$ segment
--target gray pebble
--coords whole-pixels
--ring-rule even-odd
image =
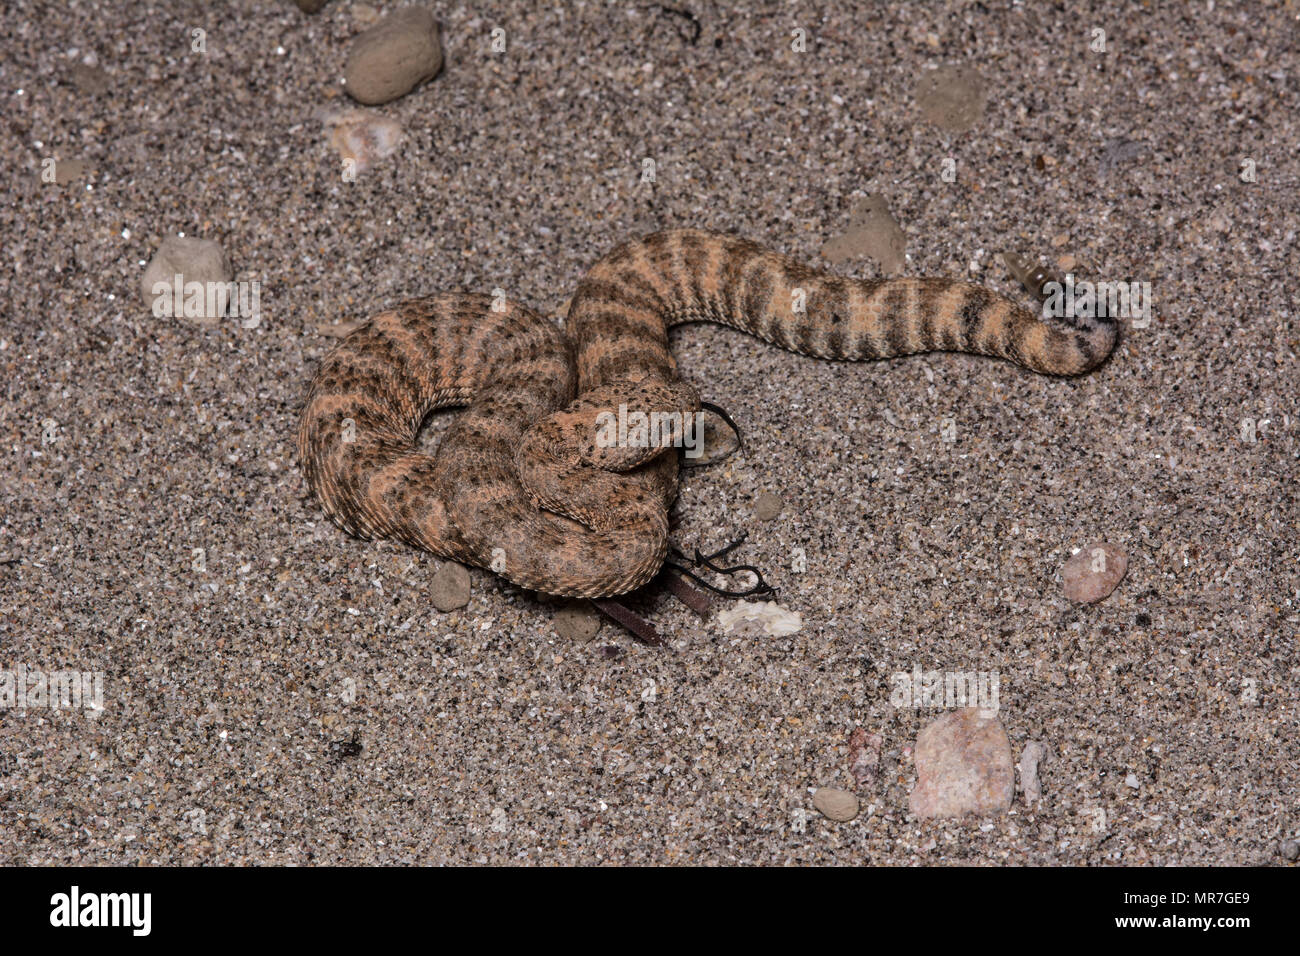
[[[437,74],[443,63],[438,25],[429,10],[412,6],[397,10],[355,38],[349,50],[345,71],[346,90],[353,99],[366,105],[377,105],[397,99]]]
[[[91,243],[87,242],[74,243],[73,250],[74,260],[78,269],[87,272],[93,271],[96,267],[94,252],[94,248]]]
[[[916,98],[925,120],[951,132],[963,132],[971,127],[982,118],[987,97],[987,84],[973,67],[957,64],[924,73],[917,87]]]
[[[556,612],[552,619],[556,633],[561,639],[576,643],[585,643],[591,641],[599,631],[602,623],[601,617],[587,601],[576,601]]]
[[[1110,141],[1103,152],[1099,165],[1099,178],[1105,178],[1118,165],[1140,156],[1146,151],[1146,147],[1135,141],[1124,139],[1116,139]]]
[[[1019,763],[1021,779],[1021,785],[1026,806],[1033,808],[1041,798],[1042,793],[1039,775],[1039,768],[1049,754],[1045,745],[1039,741],[1030,741],[1024,746]]]
[[[430,601],[439,611],[446,612],[462,608],[468,604],[470,597],[471,582],[468,570],[463,565],[447,560],[435,574],[430,587]]]
[[[87,167],[87,162],[80,160],[56,160],[54,168],[54,180],[57,185],[67,185],[79,179],[84,173]]]
[[[848,791],[825,788],[820,788],[814,794],[813,799],[814,807],[827,818],[839,822],[849,822],[859,814],[859,802],[856,795]]]
[[[1293,840],[1284,840],[1279,845],[1279,852],[1282,857],[1289,862],[1293,862],[1300,858],[1300,842]]]
[[[777,496],[768,492],[764,492],[755,499],[754,506],[754,512],[757,518],[764,521],[772,520],[780,514],[783,506],[782,500]]]
[[[850,226],[846,232],[827,241],[819,253],[833,263],[840,264],[865,256],[877,261],[885,273],[898,272],[905,264],[906,237],[896,220],[892,215],[884,198],[879,195],[870,195],[855,204],[850,216]]]
[[[68,76],[73,85],[83,92],[94,95],[106,92],[111,84],[109,74],[99,67],[88,65],[84,63],[75,63],[68,69]]]

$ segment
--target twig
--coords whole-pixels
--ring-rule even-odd
[[[654,626],[617,601],[609,599],[593,599],[592,603],[597,609],[629,631],[640,642],[652,646],[662,646],[666,643],[660,636]]]
[[[671,570],[666,570],[661,576],[661,580],[669,592],[701,617],[706,617],[712,607],[712,600],[708,594],[694,586],[688,581]]]

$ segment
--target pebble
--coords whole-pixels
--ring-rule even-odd
[[[184,303],[171,303],[173,283],[176,275],[181,275],[183,283],[194,282],[229,282],[232,278],[232,272],[227,258],[220,244],[214,240],[191,237],[169,236],[163,242],[150,261],[141,279],[141,290],[144,300],[152,311],[156,298],[165,299],[172,317],[187,318],[206,324],[215,323],[221,316],[207,314],[205,309],[201,315],[185,315]],[[168,290],[155,297],[152,290],[157,282],[167,283]]]
[[[305,13],[314,14],[320,11],[330,0],[295,0],[296,5]]]
[[[857,727],[850,736],[848,748],[848,759],[849,769],[859,790],[874,788],[877,781],[883,738],[879,733],[868,734],[863,728]]]
[[[877,261],[885,273],[897,272],[905,263],[906,238],[899,225],[890,212],[883,197],[874,195],[864,198],[855,205],[850,215],[850,227],[846,232],[826,242],[819,251],[822,256],[837,265],[865,256]]]
[[[813,805],[821,814],[830,819],[839,822],[847,822],[852,820],[859,814],[859,802],[857,796],[851,792],[837,789],[820,788],[813,795]]]
[[[55,164],[55,184],[60,185],[67,185],[81,177],[86,170],[87,162],[80,160],[57,160]]]
[[[421,7],[409,6],[395,11],[352,40],[345,68],[346,91],[354,99],[366,105],[377,105],[397,99],[437,74],[443,63],[438,25],[430,11]]]
[[[1111,140],[1103,151],[1099,165],[1099,177],[1104,178],[1117,166],[1140,156],[1146,152],[1146,147],[1138,142],[1121,138]]]
[[[385,158],[395,152],[404,135],[401,125],[396,121],[369,111],[353,109],[329,114],[324,117],[326,128],[330,131],[329,142],[343,161],[352,163],[352,172],[359,174],[365,172],[379,160]]]
[[[1038,771],[1039,767],[1045,760],[1048,754],[1047,748],[1041,741],[1030,741],[1024,746],[1019,763],[1022,792],[1026,806],[1032,808],[1041,798],[1041,784]]]
[[[561,639],[576,643],[587,643],[594,639],[602,626],[602,618],[587,601],[576,601],[556,612],[553,618],[553,625],[557,634]]]
[[[433,577],[430,590],[430,599],[435,608],[443,613],[461,608],[467,605],[470,599],[471,581],[468,570],[464,566],[452,561],[446,561]]]
[[[1124,782],[1126,786],[1132,789],[1140,789],[1140,782],[1136,774],[1130,772],[1126,777]]]
[[[777,517],[784,506],[781,498],[769,492],[764,492],[757,497],[754,504],[754,513],[759,520],[768,521]]]
[[[1005,813],[1010,807],[1014,793],[1014,773],[1010,743],[997,715],[984,717],[978,708],[964,708],[944,715],[925,727],[917,738],[915,757],[918,781],[909,801],[911,812],[918,818],[959,816],[966,813]]]
[[[94,271],[96,267],[95,247],[89,243],[75,243],[73,247],[74,261],[78,269],[88,273]]]
[[[1284,840],[1279,845],[1279,853],[1285,860],[1293,862],[1300,858],[1300,842],[1293,840]]]
[[[917,87],[916,99],[925,120],[951,132],[965,132],[982,118],[987,97],[986,84],[983,78],[973,67],[957,64],[924,73]]]
[[[1100,602],[1112,593],[1126,574],[1128,564],[1126,554],[1116,547],[1102,542],[1091,542],[1071,557],[1065,564],[1062,572],[1064,596],[1072,602],[1090,604]]]
[[[73,85],[83,92],[94,95],[106,92],[110,84],[109,74],[101,68],[83,63],[75,63],[69,68],[68,75]]]

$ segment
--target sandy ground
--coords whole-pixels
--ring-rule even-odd
[[[366,14],[344,0],[309,18],[288,2],[17,3],[0,20],[3,157],[0,666],[103,673],[102,715],[37,708],[0,710],[0,860],[11,863],[433,863],[456,862],[1243,864],[1278,862],[1277,842],[1297,834],[1297,297],[1294,289],[1300,15],[1296,4],[1095,4],[1075,9],[997,2],[864,7],[686,2],[702,26],[648,4],[577,4],[549,13],[527,4],[437,4],[447,62],[437,79],[377,111],[405,127],[404,146],[354,183],[343,182],[319,114],[348,105],[338,87],[348,43]],[[746,428],[746,452],[688,475],[679,504],[681,542],[713,546],[748,531],[743,559],[763,567],[805,626],[792,637],[735,637],[665,598],[646,606],[672,646],[647,649],[610,624],[588,645],[556,637],[553,606],[475,570],[469,606],[441,615],[426,600],[436,561],[402,546],[345,537],[304,493],[292,446],[303,389],[340,327],[411,294],[492,287],[557,314],[590,262],[628,235],[673,225],[731,230],[816,262],[865,194],[880,195],[906,235],[907,273],[969,277],[1022,297],[996,255],[1007,248],[1075,263],[1080,276],[1152,283],[1155,311],[1096,375],[1060,382],[987,359],[939,354],[861,366],[799,358],[716,326],[673,333],[684,374]],[[941,712],[891,706],[890,674],[915,668],[999,673],[1001,718],[1017,755],[1027,741],[1045,742],[1042,803],[1001,815],[922,823],[908,814],[916,734]],[[166,234],[219,239],[240,279],[261,281],[262,322],[255,328],[153,317],[139,298],[140,275]],[[985,110],[966,132],[945,131],[923,118],[915,93],[930,68],[973,68],[988,86]],[[855,726],[883,735],[882,776],[849,824],[812,812],[811,788],[851,786],[845,746]],[[1131,568],[1118,590],[1097,607],[1065,601],[1059,571],[1074,549],[1097,537],[1125,550]],[[776,520],[758,522],[751,503],[766,490],[786,503]],[[40,180],[44,158],[62,160],[63,186]],[[878,264],[859,255],[837,269],[879,275]],[[507,53],[490,51],[493,27],[506,29]],[[190,51],[191,29],[206,30],[206,54]],[[639,184],[645,157],[656,161],[655,185]]]

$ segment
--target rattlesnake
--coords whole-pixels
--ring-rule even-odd
[[[833,276],[739,238],[694,230],[674,230],[623,243],[595,264],[579,285],[568,312],[567,332],[516,302],[457,292],[412,300],[376,315],[342,341],[322,363],[310,387],[299,432],[299,454],[307,482],[331,518],[354,536],[391,537],[443,557],[489,569],[527,589],[567,597],[607,597],[645,585],[662,568],[669,544],[668,512],[677,493],[679,460],[674,449],[605,446],[594,438],[598,415],[619,408],[695,413],[701,406],[696,389],[679,378],[666,336],[672,325],[706,320],[729,325],[789,350],[826,359],[867,360],[941,349],[996,356],[1048,375],[1076,375],[1095,368],[1113,349],[1117,327],[1109,318],[1048,320],[979,285],[947,279],[866,280]],[[417,432],[432,409],[466,405],[432,456],[415,451]]]

